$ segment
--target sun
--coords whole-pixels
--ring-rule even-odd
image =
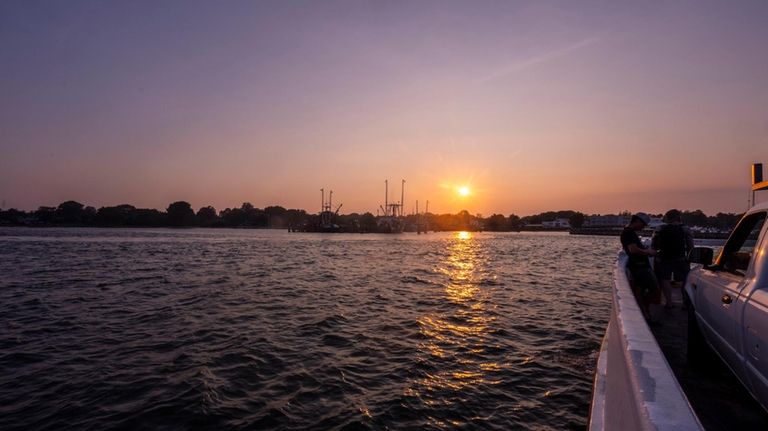
[[[465,186],[460,186],[457,190],[458,194],[463,197],[469,196],[471,193],[471,191],[469,187]]]

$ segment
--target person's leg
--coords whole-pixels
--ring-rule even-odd
[[[659,310],[661,303],[661,290],[654,272],[649,268],[644,276],[644,284],[646,285],[649,319],[649,323],[659,323]]]
[[[647,319],[649,318],[647,311],[647,307],[645,304],[645,297],[642,285],[637,279],[632,270],[628,270],[629,281],[631,289],[640,310],[644,317]]]
[[[672,285],[671,281],[672,275],[672,268],[668,262],[657,260],[656,263],[656,269],[655,273],[665,301],[664,307],[668,309],[672,307]]]
[[[650,316],[649,317],[647,302],[645,293],[645,289],[641,275],[637,270],[627,267],[627,273],[629,280],[631,289],[640,310],[646,320],[649,320]]]
[[[665,303],[664,307],[667,309],[673,308],[672,301],[672,285],[671,280],[665,279],[658,280],[659,281],[663,295],[664,295]]]
[[[673,269],[674,276],[675,282],[680,282],[680,286],[683,304],[682,309],[687,310],[690,305],[690,300],[686,292],[685,287],[687,280],[688,275],[690,271],[690,263],[685,259],[681,259],[680,261],[676,262]]]
[[[638,287],[639,293],[641,297],[638,301],[645,317],[650,321],[654,321],[654,314],[651,307],[660,303],[660,294],[658,284],[652,270],[649,268],[642,268],[633,271],[633,277]]]

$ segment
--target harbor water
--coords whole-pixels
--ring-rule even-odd
[[[289,233],[269,230],[173,229],[2,228],[0,238],[0,430],[171,429],[436,429],[582,429],[587,423],[595,360],[610,312],[612,269],[619,246],[617,237],[570,236],[562,233],[447,233],[383,235]]]

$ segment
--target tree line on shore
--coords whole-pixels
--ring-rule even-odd
[[[66,201],[55,207],[42,206],[33,211],[23,211],[14,209],[0,210],[0,225],[21,226],[92,226],[115,227],[192,227],[299,228],[319,223],[319,216],[300,209],[289,209],[279,206],[268,206],[262,209],[254,207],[251,203],[245,202],[238,208],[227,208],[218,212],[213,206],[204,206],[195,211],[189,203],[184,201],[173,202],[163,211],[155,209],[139,208],[126,204],[96,208],[73,201]],[[567,219],[571,228],[581,228],[589,217],[581,212],[569,210],[552,211],[526,216],[494,214],[485,218],[481,214],[472,215],[467,210],[454,214],[409,215],[404,218],[407,227],[426,222],[431,231],[481,230],[496,231],[515,231],[533,229],[545,222],[560,219]],[[709,227],[726,230],[734,226],[741,214],[724,213],[708,216],[700,210],[682,212],[684,223],[691,226]],[[335,215],[333,221],[342,231],[359,232],[376,232],[377,216],[367,212],[362,214],[356,213]],[[651,214],[661,218],[662,214]],[[618,215],[629,215],[625,212]]]

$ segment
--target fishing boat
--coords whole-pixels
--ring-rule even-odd
[[[315,232],[326,233],[334,233],[341,232],[341,226],[335,222],[342,204],[340,204],[334,209],[332,200],[333,198],[333,192],[331,189],[328,194],[328,198],[326,201],[325,189],[321,187],[321,209],[317,216],[315,216],[306,224],[298,228],[290,228],[290,231]]]
[[[389,201],[388,186],[388,180],[385,180],[385,197],[384,204],[379,206],[377,213],[381,212],[377,219],[377,232],[382,233],[402,233],[405,226],[405,220],[403,212],[404,192],[405,179],[403,179],[401,183],[401,200],[398,202],[393,202]]]

